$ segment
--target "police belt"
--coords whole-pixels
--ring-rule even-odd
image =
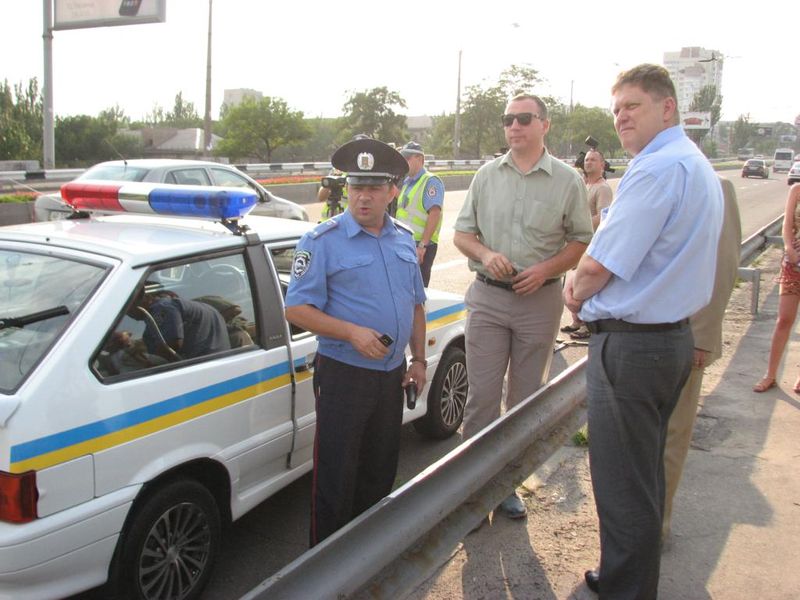
[[[509,282],[505,282],[492,279],[487,277],[481,273],[476,273],[476,279],[486,284],[491,286],[496,287],[510,291],[513,291],[513,284]],[[541,286],[542,287],[549,285],[556,282],[560,281],[560,278],[552,278],[544,281]]]
[[[614,319],[603,319],[585,322],[587,328],[592,334],[608,332],[661,332],[680,329],[689,324],[689,319],[686,318],[676,322],[664,323],[633,323],[622,320]]]

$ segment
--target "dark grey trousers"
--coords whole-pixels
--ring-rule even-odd
[[[589,444],[591,474],[600,527],[601,556],[600,565],[600,599],[651,600],[657,597],[660,562],[661,526],[664,507],[664,471],[663,458],[668,420],[690,371],[693,351],[693,338],[688,325],[679,329],[661,332],[596,333],[590,339],[587,374]]]

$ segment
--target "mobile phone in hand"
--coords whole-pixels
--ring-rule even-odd
[[[384,334],[379,337],[379,341],[385,346],[387,347],[391,346],[394,342],[393,338],[387,334]]]
[[[416,382],[410,381],[406,387],[405,386],[406,405],[409,410],[413,410],[415,408],[417,399],[417,387]]]

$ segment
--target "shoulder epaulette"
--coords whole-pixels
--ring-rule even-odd
[[[326,220],[320,223],[310,232],[310,236],[315,239],[327,232],[337,227],[339,220],[334,218]]]
[[[404,223],[393,217],[392,216],[392,220],[397,228],[413,236],[414,232],[408,225]]]

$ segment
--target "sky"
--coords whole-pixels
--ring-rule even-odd
[[[496,81],[501,71],[513,64],[533,66],[545,81],[534,92],[589,106],[610,107],[610,87],[619,71],[643,62],[662,63],[664,52],[691,45],[717,50],[725,56],[722,84],[722,120],[734,120],[741,114],[749,114],[751,122],[793,121],[800,112],[800,85],[792,69],[797,53],[796,3],[789,0],[772,0],[764,10],[749,12],[731,3],[676,0],[668,3],[590,2],[583,0],[544,3],[512,0],[497,3],[442,0],[406,0],[393,5],[375,0],[278,2],[274,0],[217,0],[213,4],[212,53],[212,118],[218,117],[224,89],[249,88],[283,100],[309,117],[339,117],[349,93],[386,85],[407,102],[406,116],[454,113],[458,89],[459,49],[461,54],[461,87]],[[157,105],[171,111],[178,91],[204,115],[208,0],[167,0],[166,23],[54,31],[53,36],[53,92],[55,116],[96,114],[117,104],[133,120],[141,119]],[[43,78],[43,0],[0,0],[0,79],[15,84]]]

